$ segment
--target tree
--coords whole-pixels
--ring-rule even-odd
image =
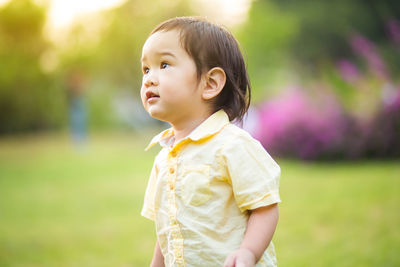
[[[46,8],[35,4],[29,0],[16,0],[11,1],[0,9],[0,134],[10,133],[20,131],[30,131],[49,127],[55,122],[53,108],[56,102],[56,93],[50,89],[51,81],[50,76],[43,71],[41,65],[41,58],[44,52],[49,48],[49,44],[45,39],[43,35],[43,29],[46,18]]]

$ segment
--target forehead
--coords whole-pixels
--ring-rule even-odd
[[[180,33],[176,29],[171,31],[163,31],[157,32],[151,35],[146,41],[143,46],[142,53],[142,59],[146,57],[146,55],[150,55],[156,53],[168,52],[175,53],[182,53],[183,49],[181,46],[180,37]]]

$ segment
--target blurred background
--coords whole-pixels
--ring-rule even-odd
[[[139,95],[142,76],[140,62],[141,48],[149,33],[159,23],[174,16],[199,15],[226,26],[238,39],[246,59],[252,86],[252,106],[242,126],[259,140],[282,167],[280,220],[274,239],[280,266],[400,266],[400,75],[400,3],[394,0],[313,1],[269,0],[159,0],[149,1],[127,0],[0,0],[0,266],[149,266],[155,241],[154,224],[139,215],[148,177],[157,148],[144,153],[144,149],[153,136],[168,126],[149,117],[143,109]]]

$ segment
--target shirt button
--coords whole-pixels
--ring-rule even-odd
[[[170,191],[171,190],[175,189],[174,188],[174,184],[170,183],[172,184],[169,184]]]
[[[171,167],[169,170],[169,171],[172,175],[175,171],[175,169]]]

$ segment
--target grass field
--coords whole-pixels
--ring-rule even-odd
[[[66,136],[47,136],[0,139],[0,266],[139,266],[148,266],[151,258],[156,234],[152,222],[140,217],[143,196],[156,148],[144,154],[143,149],[149,140],[126,134],[98,135],[90,140],[87,146],[79,150],[73,147]],[[400,162],[311,163],[277,160],[282,169],[280,219],[274,239],[280,266],[400,266]]]

